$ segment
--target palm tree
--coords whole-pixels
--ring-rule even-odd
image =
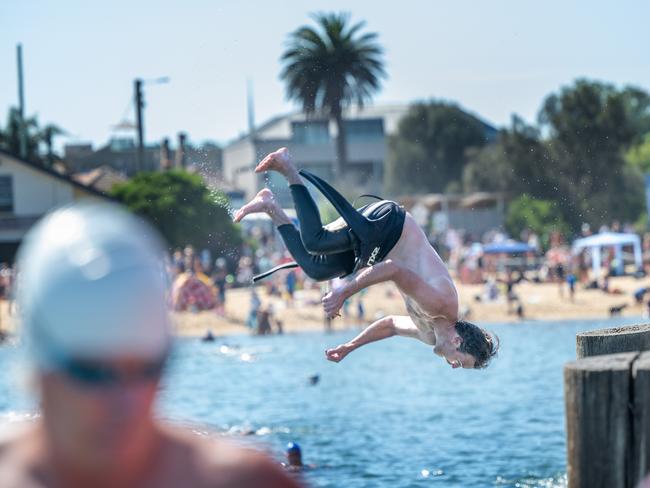
[[[300,102],[306,115],[319,113],[333,119],[337,127],[337,160],[334,166],[334,175],[337,179],[346,165],[346,143],[342,112],[344,108],[356,102],[361,107],[380,88],[380,78],[386,76],[383,64],[383,48],[376,42],[378,35],[374,33],[360,33],[366,22],[360,22],[350,26],[348,13],[319,13],[312,16],[318,27],[302,26],[289,35],[288,46],[281,59],[284,64],[281,77],[286,83],[287,98]]]
[[[0,140],[0,148],[20,158],[21,134],[21,127],[26,133],[26,143],[27,154],[25,155],[26,159],[33,161],[39,161],[38,147],[40,140],[38,132],[38,123],[35,117],[26,118],[23,122],[21,119],[20,113],[16,107],[10,107],[8,115],[7,122]]]
[[[53,139],[58,136],[63,135],[67,135],[66,131],[53,124],[49,124],[41,129],[38,124],[36,117],[30,117],[21,122],[20,113],[16,107],[10,107],[4,131],[0,127],[0,149],[4,150],[18,157],[21,157],[21,133],[23,129],[26,134],[26,148],[27,150],[26,159],[35,162],[39,162],[48,166],[52,167],[55,157],[53,149]],[[40,154],[39,147],[41,144],[45,144],[46,152],[44,157]]]
[[[52,124],[48,124],[40,131],[39,136],[40,140],[45,144],[46,148],[46,162],[47,166],[51,168],[54,163],[53,138],[60,135],[68,135],[64,130],[57,126]]]

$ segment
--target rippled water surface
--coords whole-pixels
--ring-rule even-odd
[[[575,334],[579,331],[638,322],[632,318],[613,321],[551,323],[537,322],[489,327],[501,337],[501,353],[489,369],[482,371],[452,370],[444,361],[434,356],[431,348],[411,339],[395,338],[370,345],[353,353],[338,365],[324,360],[324,349],[350,339],[356,331],[331,334],[309,333],[276,337],[230,337],[211,344],[188,339],[179,340],[165,380],[159,404],[160,416],[197,426],[199,430],[225,432],[237,439],[264,449],[281,461],[285,444],[294,440],[302,446],[304,462],[317,466],[304,474],[312,486],[383,487],[438,486],[461,487],[504,486],[564,486],[566,469],[562,370],[564,363],[575,358]],[[34,413],[34,405],[16,384],[19,346],[0,345],[0,421],[12,422]],[[309,385],[308,376],[320,374],[320,382],[315,386]]]

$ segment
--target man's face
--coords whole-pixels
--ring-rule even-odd
[[[433,350],[436,355],[443,357],[452,368],[457,369],[455,368],[473,369],[475,364],[475,358],[470,354],[460,351],[459,349],[462,343],[462,338],[455,332],[453,336],[449,341],[439,343],[435,345]]]
[[[296,451],[290,451],[286,453],[287,459],[287,461],[290,466],[302,466],[302,464],[301,453]]]
[[[138,443],[150,433],[153,424],[151,410],[160,375],[153,373],[151,364],[138,359],[127,359],[106,361],[79,361],[73,374],[65,371],[44,373],[41,378],[43,418],[53,442],[68,454],[72,454],[79,463],[91,467],[109,467],[121,462]]]

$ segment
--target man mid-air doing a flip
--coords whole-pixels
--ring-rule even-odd
[[[255,172],[275,171],[283,175],[288,182],[300,227],[299,231],[276,201],[270,189],[263,189],[248,203],[236,212],[233,221],[238,222],[248,214],[262,212],[269,215],[297,264],[312,279],[319,281],[355,274],[345,285],[329,292],[321,299],[327,317],[335,317],[346,299],[363,289],[381,282],[393,281],[403,297],[408,315],[384,317],[374,322],[352,340],[326,351],[327,359],[338,363],[352,351],[366,344],[396,335],[414,338],[433,346],[434,353],[444,358],[454,368],[485,368],[498,349],[498,341],[487,332],[473,324],[459,319],[459,303],[457,291],[446,267],[418,224],[403,208],[393,201],[384,200],[356,209],[325,181],[304,170],[298,171],[292,163],[287,148],[281,148],[265,157],[255,168]],[[303,178],[316,186],[338,211],[341,218],[323,227],[318,209],[304,184]],[[267,276],[277,268],[257,277]]]

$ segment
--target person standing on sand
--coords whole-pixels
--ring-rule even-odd
[[[458,318],[458,294],[446,267],[414,219],[395,202],[384,200],[363,207],[357,210],[326,182],[304,170],[298,171],[291,161],[288,150],[282,148],[266,156],[255,168],[255,172],[276,171],[285,177],[289,184],[300,227],[299,231],[277,202],[269,189],[262,189],[255,198],[235,213],[234,221],[239,222],[248,214],[263,212],[269,216],[280,233],[291,255],[307,275],[319,282],[356,273],[346,285],[325,294],[322,301],[327,318],[337,316],[345,300],[367,287],[386,281],[393,281],[403,297],[408,315],[385,317],[373,323],[351,341],[326,351],[327,360],[339,362],[354,350],[366,344],[396,335],[414,338],[433,346],[434,353],[444,358],[452,368],[484,368],[498,350],[498,340],[482,329]],[[316,205],[304,184],[303,177],[315,185],[332,203],[342,217],[324,227]],[[288,265],[283,265],[256,277],[260,279]]]
[[[155,235],[135,217],[113,206],[72,206],[57,211],[45,217],[28,235],[19,252],[21,279],[18,298],[23,330],[39,394],[42,415],[18,434],[0,443],[0,483],[3,488],[76,487],[110,488],[169,487],[298,487],[298,483],[266,456],[216,439],[209,440],[156,419],[152,407],[171,345],[170,325],[166,307],[163,250]]]

